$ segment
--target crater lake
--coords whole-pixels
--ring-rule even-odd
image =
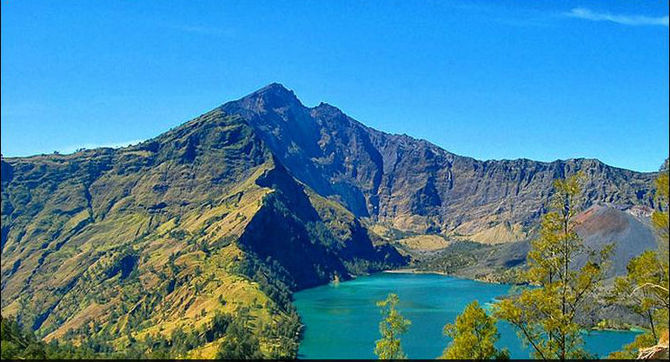
[[[349,281],[326,285],[297,292],[294,296],[295,304],[305,327],[298,357],[314,359],[327,358],[376,358],[373,352],[376,340],[380,338],[379,327],[381,316],[376,302],[385,299],[388,293],[396,293],[399,297],[398,311],[413,323],[408,332],[401,336],[403,349],[409,358],[437,358],[451,339],[442,333],[445,323],[453,323],[468,303],[477,300],[486,307],[490,307],[497,297],[506,295],[512,286],[474,281],[435,274],[391,273],[379,273],[360,277]],[[584,331],[585,349],[601,358],[633,341],[638,332],[630,331]],[[523,346],[513,326],[500,321],[497,326],[501,337],[496,345],[500,348],[508,348],[512,358],[530,358],[530,349]]]

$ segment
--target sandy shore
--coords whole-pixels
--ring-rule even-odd
[[[386,273],[401,273],[422,274],[432,274],[443,275],[448,276],[448,274],[443,272],[433,271],[420,271],[413,268],[408,268],[406,269],[400,269],[384,270],[381,272]]]

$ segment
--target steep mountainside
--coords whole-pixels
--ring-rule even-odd
[[[279,84],[272,84],[254,93],[220,107],[225,113],[242,115],[257,131],[292,174],[321,194],[340,200],[354,214],[394,228],[422,233],[442,233],[446,235],[469,235],[482,242],[500,242],[524,239],[545,210],[545,204],[552,188],[552,180],[583,169],[588,177],[586,206],[599,203],[628,207],[639,204],[652,206],[651,187],[655,173],[640,173],[608,166],[597,160],[579,159],[547,163],[528,160],[481,161],[448,152],[428,142],[403,135],[391,135],[366,127],[325,102],[313,108],[304,107],[293,93]]]
[[[335,278],[348,279],[352,272],[365,272],[404,263],[398,252],[377,240],[345,209],[325,199],[296,182],[243,120],[215,110],[147,142],[129,148],[88,150],[65,156],[58,155],[2,159],[2,315],[17,315],[22,324],[33,327],[41,336],[76,339],[94,329],[95,333],[108,335],[118,344],[128,343],[127,332],[135,338],[150,334],[170,335],[176,329],[194,330],[210,322],[217,311],[234,313],[247,308],[257,322],[253,329],[260,335],[264,352],[291,356],[296,350],[273,351],[271,346],[282,345],[265,327],[296,318],[290,303],[290,291],[323,283]],[[211,346],[196,346],[191,353],[213,356]],[[294,340],[294,334],[280,337]]]
[[[451,248],[455,240],[467,239],[502,245],[486,246],[467,244],[479,264],[497,254],[488,266],[509,268],[522,262],[527,250],[527,239],[532,233],[552,191],[552,180],[583,169],[588,179],[584,205],[597,207],[583,225],[595,246],[610,239],[621,239],[623,260],[651,245],[647,242],[635,244],[645,227],[608,210],[616,208],[632,211],[653,207],[652,183],[655,173],[639,173],[607,166],[596,160],[581,159],[546,163],[527,160],[481,161],[452,154],[426,141],[379,132],[357,122],[334,107],[323,103],[313,108],[303,106],[293,93],[274,83],[239,100],[227,103],[155,138],[127,148],[84,150],[71,154],[2,159],[1,307],[3,316],[16,316],[22,325],[32,327],[41,338],[81,342],[99,352],[101,341],[118,347],[164,353],[167,347],[171,357],[214,357],[222,341],[235,346],[243,331],[258,339],[264,356],[296,357],[299,323],[290,299],[292,291],[408,263],[395,248],[426,248],[432,253]],[[228,334],[223,326],[231,320],[240,322]]]

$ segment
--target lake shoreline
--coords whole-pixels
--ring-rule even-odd
[[[629,332],[640,333],[645,333],[645,329],[641,327],[632,326],[628,328],[599,328],[597,327],[589,328],[589,331],[598,331],[617,332]]]
[[[392,269],[384,270],[380,271],[383,273],[400,274],[433,274],[447,276],[454,276],[443,272],[435,271],[428,271],[418,270],[415,268],[407,268],[405,269]]]
[[[415,268],[403,268],[401,269],[389,269],[380,271],[381,273],[402,274],[430,274],[446,276],[461,279],[469,280],[486,283],[502,285],[524,285],[522,284],[506,283],[498,281],[486,279],[487,278],[473,278],[456,274],[452,274],[444,272],[439,271],[427,270],[419,270]]]

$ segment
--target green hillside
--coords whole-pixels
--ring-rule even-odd
[[[171,341],[177,332],[208,334],[217,316],[249,316],[241,329],[256,337],[265,356],[296,356],[299,322],[291,302],[291,291],[324,283],[335,278],[348,279],[351,272],[364,272],[401,264],[403,260],[394,249],[373,244],[367,230],[346,210],[307,190],[290,176],[242,120],[215,110],[156,138],[133,147],[117,150],[106,149],[83,151],[67,156],[54,155],[17,159],[3,159],[2,190],[3,257],[2,262],[2,315],[13,317],[45,339],[80,344],[98,336],[114,350],[130,350],[146,338]],[[188,347],[170,351],[178,356],[212,358],[226,342],[227,333],[214,333],[215,337],[199,338]]]

